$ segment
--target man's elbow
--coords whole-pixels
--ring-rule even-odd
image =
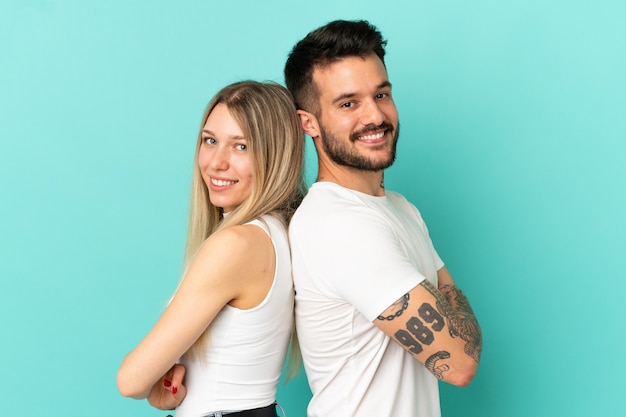
[[[455,378],[448,381],[447,382],[455,386],[460,387],[465,387],[469,385],[472,381],[475,375],[476,374],[464,374],[456,377]]]
[[[457,369],[453,372],[451,372],[444,376],[443,381],[455,386],[460,387],[465,387],[469,385],[475,377],[478,367],[478,363],[474,362],[465,366],[460,369]]]

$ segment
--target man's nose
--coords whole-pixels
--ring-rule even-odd
[[[362,125],[371,125],[378,126],[382,124],[385,119],[385,115],[379,105],[375,100],[370,100],[365,102],[362,109],[361,120]]]

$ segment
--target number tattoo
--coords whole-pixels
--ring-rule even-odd
[[[419,319],[415,317],[411,317],[407,322],[407,328],[412,335],[420,342],[423,344],[430,345],[434,341],[434,337],[432,332],[428,328],[424,326],[423,322]]]
[[[417,309],[417,314],[407,318],[405,328],[397,331],[394,336],[410,353],[417,354],[423,352],[424,347],[432,344],[436,338],[434,332],[441,332],[448,323],[448,332],[452,338],[460,337],[465,343],[464,352],[478,363],[482,348],[482,341],[480,328],[467,299],[461,290],[455,286],[445,285],[438,289],[426,279],[420,284],[436,298],[435,306],[427,302],[422,303]],[[451,357],[450,351],[438,351],[425,361],[425,366],[439,379],[443,379],[444,373],[449,370],[449,366],[443,362]],[[386,312],[391,314],[378,316],[378,320],[391,321],[398,318],[408,309],[409,299],[408,293],[393,304]]]
[[[433,343],[434,339],[433,331],[441,331],[445,325],[444,318],[428,303],[423,303],[417,311],[420,318],[416,317],[410,317],[406,323],[406,329],[398,330],[395,335],[396,339],[410,351],[415,354],[421,353],[423,349],[422,345],[429,345]],[[408,292],[391,306],[393,313],[386,316],[380,315],[377,319],[391,321],[402,315],[403,312],[408,309],[409,296]],[[430,324],[430,330],[423,322]]]
[[[419,314],[426,322],[431,324],[431,327],[436,331],[441,331],[445,324],[442,316],[428,303],[423,303],[418,310]]]
[[[409,352],[416,354],[421,353],[423,349],[421,345],[405,330],[401,330],[396,331],[395,336],[398,341],[406,347],[407,347]]]

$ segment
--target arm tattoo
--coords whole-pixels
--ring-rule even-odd
[[[444,330],[447,321],[449,334],[453,338],[460,337],[464,342],[464,352],[478,363],[482,346],[481,332],[478,323],[464,294],[455,286],[443,286],[438,290],[426,279],[420,284],[436,299],[434,305],[429,302],[424,302],[413,312],[407,312],[406,321],[402,327],[395,332],[394,337],[405,349],[414,355],[418,355],[424,351],[425,346],[430,346],[435,340],[435,334]],[[443,350],[430,355],[424,363],[425,367],[438,379],[443,380],[445,374],[450,368],[446,360],[451,357],[450,352]],[[410,294],[407,293],[388,308],[383,315],[378,316],[376,320],[387,321],[392,321],[403,315],[408,308]]]
[[[482,341],[480,327],[466,297],[461,290],[455,286],[447,285],[442,286],[438,291],[429,281],[425,280],[422,284],[431,294],[437,298],[436,304],[443,317],[447,318],[449,325],[449,330],[451,337],[459,337],[466,342],[464,349],[466,353],[478,363],[482,348]]]
[[[441,359],[449,359],[451,355],[446,351],[439,351],[428,358],[425,362],[425,367],[439,379],[442,380],[443,378],[443,373],[449,370],[449,366],[447,364],[443,364],[437,367],[437,362]]]
[[[398,317],[408,308],[409,295],[407,292],[403,297],[399,299],[394,303],[390,306],[395,310],[393,314],[385,316],[380,315],[376,318],[379,320],[386,320],[390,321]]]

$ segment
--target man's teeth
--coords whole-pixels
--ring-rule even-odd
[[[214,185],[222,187],[222,186],[226,186],[231,185],[236,183],[236,181],[229,181],[212,178],[211,179],[211,183]]]
[[[368,135],[360,136],[359,140],[376,140],[382,138],[385,134],[385,132],[383,131],[377,133]]]

